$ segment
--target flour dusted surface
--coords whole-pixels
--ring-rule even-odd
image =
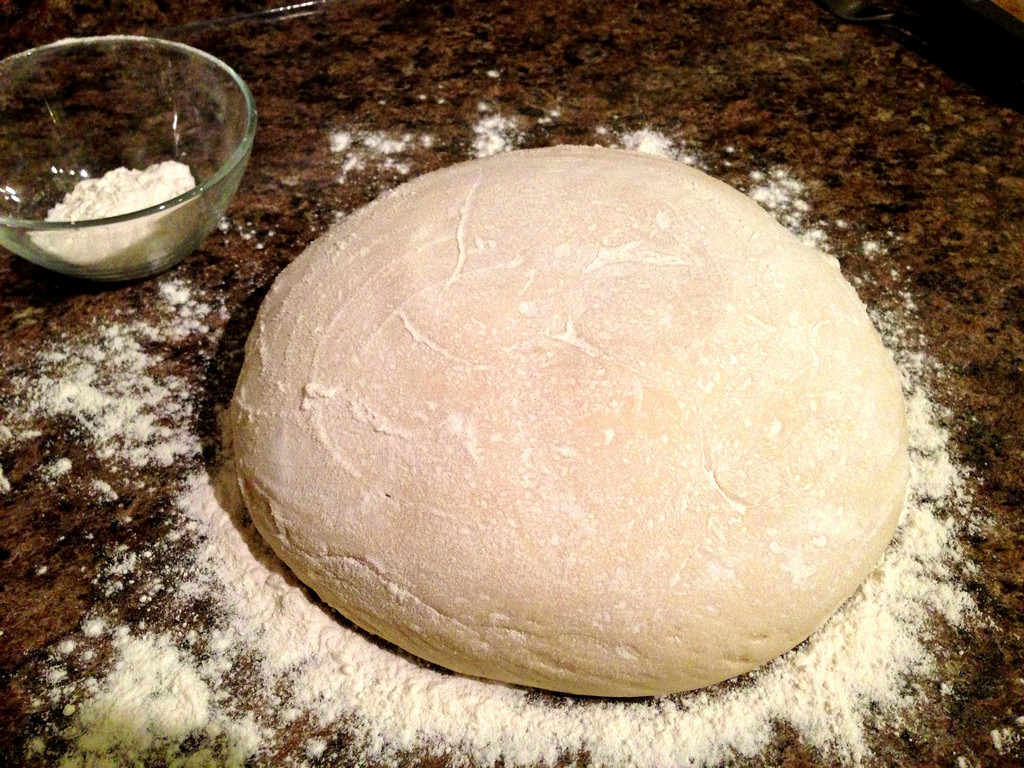
[[[344,765],[377,760],[391,765],[426,754],[447,754],[453,764],[528,766],[589,752],[593,764],[656,767],[668,764],[719,765],[727,759],[758,762],[776,738],[773,722],[782,724],[830,765],[869,756],[878,735],[914,726],[907,715],[956,691],[957,681],[937,678],[931,629],[946,624],[960,626],[974,608],[957,580],[967,566],[960,549],[961,523],[970,512],[962,470],[950,456],[948,432],[925,384],[935,369],[913,332],[914,310],[909,301],[903,309],[874,317],[903,374],[908,397],[912,476],[908,504],[893,546],[861,592],[815,638],[739,685],[680,696],[611,706],[582,699],[530,695],[518,689],[460,678],[430,669],[376,643],[326,612],[290,577],[245,519],[228,462],[223,476],[194,475],[177,501],[181,514],[167,541],[198,541],[195,564],[182,563],[164,610],[190,599],[208,600],[217,617],[208,635],[190,620],[162,632],[97,607],[80,630],[55,645],[48,667],[57,683],[41,675],[38,708],[45,720],[26,762],[52,766],[49,756],[63,754],[68,765],[154,763],[190,766],[212,751],[218,764],[264,763]],[[122,685],[120,627],[131,639],[156,649],[164,637],[176,651],[158,656],[177,665],[180,674],[214,692],[203,722],[185,739],[160,738],[161,729],[143,697],[132,729],[103,692]],[[137,331],[151,343],[207,333],[202,320],[216,310],[194,295],[168,308],[166,320]],[[782,211],[797,210],[800,191],[780,186],[773,194]],[[131,387],[156,372],[156,359],[120,376]],[[90,672],[91,682],[74,676],[74,670],[111,652],[111,662]],[[155,559],[137,558],[130,579],[145,580]],[[163,294],[185,299],[189,286],[174,280]],[[1,439],[29,439],[29,430],[9,421],[11,435]],[[105,717],[82,714],[98,698]],[[70,359],[81,358],[78,342],[63,346]],[[803,204],[802,226],[820,226]],[[176,408],[184,394],[170,391],[167,403]],[[100,573],[100,584],[126,578]],[[171,694],[166,684],[154,691],[158,699]],[[191,416],[175,423],[187,431]],[[750,184],[775,184],[771,177]],[[1014,735],[998,733],[1002,744]]]

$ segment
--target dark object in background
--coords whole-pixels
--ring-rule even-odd
[[[843,20],[877,27],[946,69],[949,73],[1006,106],[1024,112],[1024,18],[1019,18],[1001,5],[1012,7],[1009,2],[998,4],[989,0],[915,0],[868,2],[860,0],[815,0],[819,4]]]

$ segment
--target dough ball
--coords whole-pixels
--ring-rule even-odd
[[[712,684],[755,668],[804,640],[856,590],[888,544],[904,501],[909,458],[899,373],[835,259],[804,246],[747,197],[687,166],[667,159],[607,149],[560,147],[514,152],[452,167],[417,178],[337,224],[282,273],[265,300],[251,334],[230,417],[241,489],[257,528],[296,575],[351,621],[417,656],[461,673],[564,692],[610,696],[663,694]]]

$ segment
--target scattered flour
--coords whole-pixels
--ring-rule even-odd
[[[396,136],[380,131],[356,131],[338,130],[329,135],[330,148],[332,152],[341,155],[341,171],[338,181],[343,184],[350,173],[357,172],[370,168],[377,172],[384,172],[391,175],[404,176],[412,172],[412,166],[404,156],[416,148],[430,148],[434,140],[427,134],[406,133]]]
[[[957,540],[970,508],[964,471],[953,462],[943,418],[925,387],[935,368],[912,332],[913,306],[908,296],[900,309],[873,315],[905,378],[913,469],[909,497],[893,543],[862,589],[818,632],[798,648],[737,682],[692,693],[645,700],[609,701],[547,694],[454,675],[423,664],[351,627],[311,598],[255,533],[236,490],[229,447],[217,471],[191,474],[176,501],[178,518],[165,540],[167,551],[116,550],[100,579],[116,593],[130,580],[147,585],[141,594],[178,619],[162,630],[143,620],[128,621],[101,603],[76,634],[55,644],[38,707],[49,715],[25,758],[33,765],[61,744],[62,766],[134,765],[359,764],[399,765],[409,754],[436,756],[450,764],[531,766],[578,760],[605,766],[713,766],[763,755],[783,725],[830,763],[854,763],[871,755],[871,733],[909,727],[903,717],[950,686],[937,678],[929,631],[939,621],[958,628],[977,610],[958,580],[969,567]],[[183,332],[202,333],[203,308],[179,282],[159,288],[171,319],[165,328],[128,324],[61,351],[50,351],[43,382],[26,382],[28,413],[66,414],[83,425],[98,454],[143,466],[162,465],[165,456],[195,454],[190,398],[182,383],[154,378],[155,359],[138,348],[138,339],[173,339]],[[780,169],[752,178],[751,195],[799,233],[818,239],[801,185]],[[514,123],[492,123],[488,113],[474,129],[477,156],[518,145]],[[652,131],[621,135],[621,144],[682,159],[694,157]],[[99,676],[76,676],[69,671],[102,653],[108,659]],[[156,567],[173,552],[191,552],[169,578]],[[356,133],[332,137],[342,154],[367,145]],[[125,405],[104,382],[113,379],[132,394]],[[998,750],[1012,735],[997,729],[991,737]]]
[[[755,171],[750,178],[753,185],[748,191],[749,196],[768,210],[785,226],[798,235],[805,244],[826,251],[828,247],[827,234],[821,226],[808,221],[810,206],[804,197],[806,192],[804,184],[792,176],[785,168],[774,168],[767,172]],[[878,244],[873,244],[865,247],[873,247]]]
[[[481,158],[512,150],[522,145],[524,136],[514,119],[494,112],[492,106],[485,102],[481,102],[478,106],[478,111],[481,116],[473,126],[473,136],[472,149],[474,157]]]
[[[227,235],[233,231],[237,232],[245,242],[249,242],[256,251],[264,250],[272,239],[277,235],[277,231],[271,228],[261,232],[251,221],[245,219],[235,220],[225,216],[218,223],[218,229],[223,235]],[[228,242],[227,237],[224,244]]]
[[[408,157],[411,150],[433,147],[433,138],[427,134],[405,133],[395,135],[380,131],[372,131],[337,129],[328,136],[330,150],[341,157],[341,171],[338,179],[339,183],[345,183],[351,173],[369,171],[397,176],[407,176],[413,169]],[[522,145],[525,136],[516,119],[496,113],[489,103],[481,102],[476,106],[480,116],[472,126],[472,140],[471,149],[473,156],[480,158],[512,150]],[[560,111],[552,109],[536,120],[539,125],[548,125],[557,120]]]
[[[557,108],[552,108],[543,113],[540,117],[537,118],[537,124],[541,126],[547,126],[555,124],[561,116],[561,110]]]
[[[96,618],[91,618],[82,623],[82,634],[87,638],[92,638],[99,637],[106,629],[105,623],[102,619]]]
[[[60,458],[52,461],[43,466],[41,470],[41,474],[47,482],[53,483],[71,471],[72,467],[72,462],[66,458]]]
[[[94,479],[91,483],[91,487],[94,492],[101,500],[111,502],[116,501],[119,497],[110,484],[100,479]]]
[[[192,660],[186,661],[181,650],[166,636],[133,635],[124,627],[118,627],[111,638],[115,662],[106,677],[89,685],[89,696],[81,705],[68,704],[64,709],[76,718],[69,732],[77,736],[78,751],[67,756],[59,763],[62,768],[96,766],[96,756],[112,757],[111,724],[117,723],[117,741],[131,744],[136,755],[144,755],[155,764],[202,766],[242,766],[259,746],[261,735],[251,715],[233,712],[219,701],[219,674],[209,675]],[[191,740],[200,743],[198,750],[183,750],[181,745]],[[103,763],[110,765],[135,763],[134,755],[121,753],[126,762]]]
[[[656,131],[649,129],[641,129],[635,131],[623,133],[619,138],[623,148],[633,151],[661,156],[680,161],[692,166],[700,167],[699,158],[685,146],[677,146],[671,139]]]
[[[199,442],[191,427],[194,405],[185,380],[160,370],[162,361],[174,351],[174,344],[190,336],[211,333],[205,321],[215,310],[208,303],[196,300],[182,281],[168,280],[159,284],[158,293],[164,302],[156,306],[158,316],[155,322],[96,323],[82,338],[56,340],[37,357],[31,376],[20,374],[11,378],[12,389],[17,392],[7,423],[24,429],[15,440],[38,436],[40,432],[27,430],[28,424],[43,419],[69,425],[74,435],[92,447],[97,458],[116,467],[169,467],[180,459],[198,456]],[[39,471],[48,482],[57,482],[71,471],[71,460],[59,457],[44,464]],[[108,484],[98,480],[93,489],[109,498],[117,495]]]

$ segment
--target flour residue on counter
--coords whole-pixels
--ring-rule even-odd
[[[429,149],[434,141],[429,134],[407,132],[400,134],[393,134],[383,131],[337,129],[330,134],[329,139],[330,150],[341,158],[341,171],[338,179],[339,183],[345,183],[350,173],[371,169],[378,174],[382,172],[396,176],[406,176],[412,172],[413,167],[407,155],[415,149]]]
[[[912,459],[911,491],[894,542],[861,590],[822,629],[793,651],[738,681],[687,694],[647,700],[611,701],[552,695],[456,676],[425,665],[358,631],[316,601],[267,548],[247,518],[232,476],[230,451],[225,452],[215,470],[178,474],[175,523],[157,548],[114,552],[98,582],[111,585],[133,582],[167,621],[128,619],[98,603],[77,632],[52,648],[36,703],[47,724],[31,745],[30,762],[68,766],[156,763],[175,766],[268,764],[287,765],[399,764],[410,756],[436,755],[455,765],[551,766],[561,760],[612,766],[716,765],[755,759],[771,747],[781,725],[830,763],[854,763],[871,756],[872,732],[913,727],[911,713],[955,691],[955,681],[941,680],[929,636],[934,627],[965,627],[977,610],[959,580],[968,569],[958,538],[972,510],[964,471],[951,454],[945,417],[928,388],[936,369],[915,333],[906,332],[915,320],[910,297],[899,297],[901,306],[873,315],[905,378]],[[35,412],[65,413],[103,436],[94,437],[97,451],[142,467],[162,463],[139,419],[151,414],[183,456],[197,454],[192,397],[183,384],[155,380],[154,358],[132,347],[143,336],[160,345],[183,334],[214,334],[202,321],[214,309],[196,302],[185,284],[173,281],[160,290],[168,308],[164,325],[120,326],[121,351],[116,355],[102,333],[67,347],[44,365],[52,383],[22,404]],[[824,229],[805,204],[800,183],[782,169],[750,177],[749,190],[761,189],[762,203],[799,234]],[[89,398],[59,400],[45,395],[64,378],[83,381],[110,402],[99,372],[112,365],[135,404],[123,410],[92,405]],[[651,151],[692,158],[693,149],[651,132],[636,140]],[[98,674],[78,674],[94,658],[106,658]],[[97,357],[94,375],[80,368],[89,356]],[[103,424],[127,433],[124,439],[103,432]]]
[[[489,102],[481,102],[476,106],[479,116],[472,126],[473,134],[472,150],[474,158],[482,158],[514,150],[523,144],[525,135],[515,118],[506,116],[495,110]]]
[[[159,371],[162,354],[170,354],[170,343],[210,331],[202,318],[214,311],[207,303],[194,300],[181,282],[171,280],[158,284],[157,320],[97,323],[80,338],[58,340],[40,354],[32,369],[32,375],[16,375],[11,382],[18,395],[14,404],[18,414],[7,423],[15,426],[20,421],[68,419],[79,438],[91,446],[99,459],[119,462],[130,467],[171,466],[176,460],[197,455],[200,445],[191,428],[193,405],[185,380]],[[59,472],[57,462],[68,461],[59,456],[41,471],[53,481],[68,471]],[[162,342],[165,349],[156,352],[154,342]]]

